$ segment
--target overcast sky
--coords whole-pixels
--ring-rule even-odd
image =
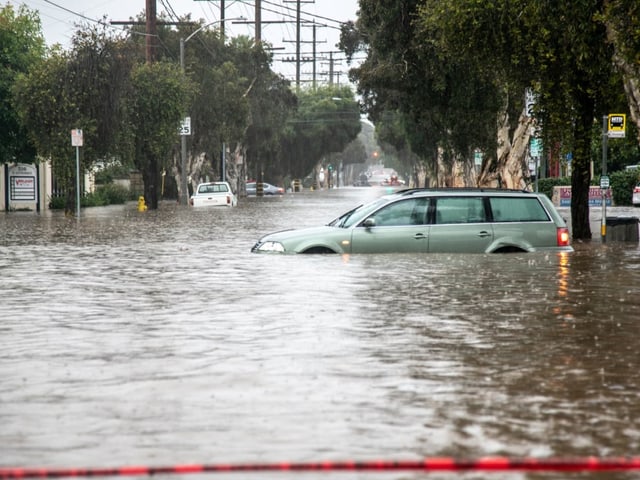
[[[144,11],[146,0],[0,0],[0,3],[7,3],[18,6],[23,4],[39,12],[47,44],[61,43],[66,49],[74,32],[76,23],[102,19],[105,15],[108,21],[126,21]],[[295,79],[295,63],[284,60],[295,58],[296,18],[297,0],[262,0],[262,22],[287,20],[287,23],[263,23],[262,39],[273,44],[275,55],[274,69],[291,79]],[[300,0],[302,21],[316,21],[317,56],[330,58],[321,52],[337,51],[340,22],[355,20],[359,0]],[[171,18],[189,13],[196,20],[203,19],[208,23],[220,20],[220,0],[156,0],[158,15],[165,13]],[[226,19],[243,17],[250,21],[255,18],[255,8],[253,0],[225,0]],[[301,28],[301,51],[304,56],[311,56],[312,48],[313,28],[307,24]],[[226,23],[226,33],[228,37],[239,35],[254,36],[254,25]],[[334,81],[347,82],[346,73],[350,67],[344,61],[338,62],[344,56],[333,54],[336,61],[334,70],[343,72],[339,81],[337,76]],[[301,67],[301,80],[311,79],[312,63],[303,63]],[[318,74],[329,71],[328,61],[320,61],[316,66]],[[318,80],[327,80],[325,75]]]

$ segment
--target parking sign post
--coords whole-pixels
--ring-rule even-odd
[[[76,214],[79,219],[80,216],[80,170],[79,151],[79,147],[83,147],[83,133],[82,129],[72,129],[71,134],[72,146],[76,146]]]

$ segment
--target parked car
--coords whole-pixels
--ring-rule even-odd
[[[232,207],[237,205],[237,198],[232,191],[231,187],[228,182],[208,182],[199,184],[195,192],[190,198],[189,204],[194,207],[213,206],[223,206]]]
[[[486,189],[409,189],[382,197],[368,204],[359,206],[345,213],[325,226],[271,233],[260,238],[252,248],[252,252],[309,253],[341,253],[441,252],[456,253],[556,252],[571,252],[569,231],[565,222],[546,195],[526,191]]]
[[[638,183],[637,183],[633,190],[632,195],[632,204],[635,206],[640,206],[640,182]]]
[[[262,182],[263,188],[263,195],[282,195],[285,193],[284,188],[275,186],[265,182]],[[246,189],[247,195],[255,196],[257,191],[257,186],[256,182],[248,182],[246,185]]]

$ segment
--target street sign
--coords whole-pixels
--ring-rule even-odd
[[[610,180],[608,176],[604,175],[602,175],[600,179],[600,188],[603,190],[605,190],[609,188],[610,186]]]
[[[481,151],[476,150],[474,153],[474,162],[475,166],[481,166],[482,164],[483,155]]]
[[[71,131],[71,142],[72,146],[77,147],[82,147],[83,145],[83,133],[82,129],[74,129],[72,130]]]
[[[185,117],[182,121],[180,126],[179,133],[182,136],[187,136],[191,135],[191,121],[190,117]]]
[[[625,134],[626,114],[608,114],[608,138],[625,138]]]
[[[528,87],[525,91],[525,113],[527,117],[532,117],[533,115],[536,102],[536,97],[533,91]]]
[[[530,153],[531,157],[540,157],[542,153],[542,140],[538,138],[531,138],[530,141]]]

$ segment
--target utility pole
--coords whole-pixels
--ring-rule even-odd
[[[261,28],[262,24],[261,11],[262,10],[261,5],[261,0],[255,0],[255,32],[254,36],[256,45],[262,43],[261,36]]]
[[[156,0],[146,0],[146,59],[149,64],[155,60],[155,45],[157,37],[157,15]]]
[[[295,82],[298,89],[301,83],[301,63],[313,62],[313,77],[314,87],[315,89],[316,71],[316,59],[317,61],[316,46],[317,43],[326,43],[326,41],[318,42],[316,38],[316,32],[317,24],[314,22],[301,22],[297,25],[298,33],[296,42],[296,54],[295,58],[288,57],[282,60],[284,62],[296,62],[296,77]],[[299,37],[299,31],[301,26],[304,26],[305,23],[313,23],[313,41],[302,41]],[[301,44],[309,43],[313,44],[312,49],[312,57],[303,57],[301,51]],[[284,39],[283,42],[288,43]],[[289,43],[293,43],[293,41],[289,41]]]
[[[301,31],[301,3],[315,3],[314,0],[309,1],[295,0],[296,4],[296,87],[299,88],[300,86],[300,73],[301,53],[300,49],[301,41],[300,35]],[[286,1],[283,3],[294,3],[291,1]]]
[[[145,22],[135,21],[110,21],[110,25],[122,25],[126,26],[141,25],[145,25],[146,32],[145,43],[145,49],[146,61],[149,63],[154,62],[156,58],[157,38],[157,25],[191,25],[195,22],[157,22],[157,15],[156,0],[145,0],[145,10],[146,18]]]

